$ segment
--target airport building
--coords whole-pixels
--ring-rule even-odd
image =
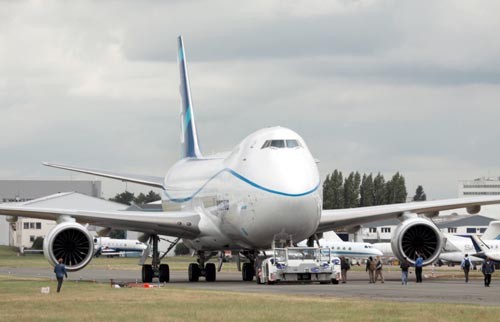
[[[459,181],[458,190],[458,196],[461,197],[488,196],[493,196],[500,195],[500,177],[494,178],[490,178],[483,177],[472,180],[463,180]]]
[[[61,192],[77,192],[81,194],[93,197],[101,197],[101,181],[63,180],[0,180],[0,202],[24,202]],[[32,246],[34,240],[38,237],[44,237],[50,230],[55,225],[54,221],[43,220],[28,218],[18,218],[17,222],[13,223],[8,223],[5,216],[0,216],[0,245],[8,245],[18,247],[24,247],[28,248]]]

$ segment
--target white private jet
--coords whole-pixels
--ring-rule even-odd
[[[330,248],[332,256],[342,257],[340,256],[355,258],[365,258],[372,257],[383,256],[383,252],[376,248],[372,244],[364,242],[352,242],[344,241],[334,232],[328,232],[323,234],[323,238],[320,238],[317,242],[318,246],[322,247],[326,247]],[[304,240],[297,245],[302,246],[314,246],[309,242],[313,240]]]
[[[94,237],[94,254],[96,257],[101,255],[113,257],[114,256],[119,256],[125,253],[141,253],[147,248],[146,244],[137,240],[125,239],[116,239],[108,237]]]
[[[43,163],[47,166],[156,187],[162,189],[162,204],[164,212],[91,210],[13,205],[0,205],[0,213],[7,215],[10,222],[16,221],[18,216],[54,220],[58,223],[44,239],[44,253],[53,266],[62,257],[69,271],[76,271],[86,266],[93,257],[93,238],[82,223],[117,229],[138,231],[144,234],[140,240],[149,242],[152,252],[152,264],[142,264],[142,281],[149,282],[156,277],[161,282],[169,282],[169,264],[160,264],[163,258],[158,251],[159,235],[176,236],[196,252],[197,262],[189,265],[189,281],[197,281],[201,275],[208,281],[216,281],[216,268],[214,263],[207,263],[208,259],[225,250],[237,251],[250,261],[243,265],[242,280],[251,281],[255,274],[254,263],[260,250],[270,249],[276,241],[291,240],[298,242],[318,233],[329,231],[337,227],[354,227],[374,221],[397,218],[401,221],[394,235],[392,246],[395,255],[401,259],[405,256],[413,262],[416,251],[424,255],[426,265],[439,257],[443,241],[442,235],[434,223],[426,218],[436,216],[443,210],[466,208],[469,213],[477,213],[483,205],[500,203],[500,197],[482,197],[429,201],[359,208],[328,210],[322,210],[322,186],[316,162],[302,137],[292,130],[281,127],[264,128],[249,135],[226,154],[203,155],[199,146],[182,37],[178,37],[178,58],[180,67],[182,108],[181,113],[181,159],[170,168],[164,177],[143,176],[50,163]]]
[[[495,262],[499,263],[500,261],[500,249],[498,248],[499,244],[493,245],[490,242],[490,245],[489,245],[479,237],[476,235],[471,235],[469,236],[474,246],[476,252],[473,256],[485,259],[489,258]]]

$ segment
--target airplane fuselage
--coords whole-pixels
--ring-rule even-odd
[[[317,166],[303,139],[297,133],[285,128],[276,127],[259,130],[248,136],[228,154],[198,159],[185,158],[176,163],[166,175],[162,203],[164,210],[195,210],[201,214],[199,226],[203,234],[194,239],[183,241],[196,250],[224,249],[262,249],[269,248],[276,237],[290,235],[294,241],[299,241],[312,235],[318,227],[322,207],[320,181]]]

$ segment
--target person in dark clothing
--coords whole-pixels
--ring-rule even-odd
[[[375,283],[375,277],[376,263],[373,258],[373,257],[370,256],[367,261],[366,264],[366,269],[364,269],[368,272],[369,276],[369,283]]]
[[[346,283],[347,279],[347,272],[350,268],[350,264],[348,259],[344,257],[341,257],[341,269],[342,283]]]
[[[419,254],[417,254],[417,258],[415,261],[415,266],[416,282],[418,283],[422,283],[422,276],[423,260],[422,256]]]
[[[68,277],[65,265],[63,263],[63,259],[59,257],[58,264],[55,265],[54,270],[55,275],[56,273],[56,278],[58,283],[57,287],[57,291],[59,294],[63,281],[64,277]]]
[[[405,259],[401,262],[400,266],[402,274],[402,283],[403,285],[407,285],[408,279],[408,273],[410,265],[410,264],[405,256]]]
[[[472,265],[471,264],[470,257],[469,259],[468,254],[465,254],[465,256],[461,263],[461,268],[463,269],[465,276],[465,282],[468,283],[469,277],[469,275],[470,269]]]
[[[492,273],[496,270],[495,269],[493,261],[492,262],[490,258],[487,258],[483,263],[481,269],[482,272],[484,276],[484,281],[485,287],[489,287],[490,286],[491,278]]]

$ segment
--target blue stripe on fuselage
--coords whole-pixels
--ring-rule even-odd
[[[196,196],[207,184],[220,174],[224,172],[228,172],[235,177],[257,189],[265,191],[274,194],[290,197],[299,197],[307,195],[312,193],[318,189],[319,183],[312,189],[301,193],[296,194],[292,194],[275,190],[270,189],[262,186],[250,180],[239,174],[235,171],[226,167],[225,169],[221,170],[215,174],[210,178],[197,190],[190,196],[185,198],[174,198],[169,195],[167,191],[165,191],[165,195],[169,198],[170,201],[179,203],[186,202],[190,200]]]

